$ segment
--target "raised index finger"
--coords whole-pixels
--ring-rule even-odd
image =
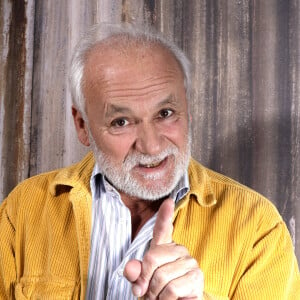
[[[171,198],[164,200],[159,209],[153,231],[153,238],[151,242],[151,246],[149,247],[153,247],[154,245],[158,245],[172,242],[173,225],[172,223],[174,211],[174,202]]]

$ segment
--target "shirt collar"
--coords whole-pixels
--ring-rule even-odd
[[[189,183],[189,181],[188,172],[186,171],[179,181],[178,183],[173,190],[170,195],[170,199],[171,197],[175,202],[176,204],[180,200],[188,193],[190,188]]]

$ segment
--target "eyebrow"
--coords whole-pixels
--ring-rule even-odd
[[[105,115],[106,118],[109,118],[115,115],[116,114],[133,114],[133,111],[129,108],[128,107],[111,104],[109,104],[106,112]],[[171,94],[163,100],[156,104],[155,106],[157,109],[166,105],[171,105],[176,107],[177,106],[177,102],[173,94]]]
[[[131,114],[132,112],[132,110],[130,108],[116,105],[112,104],[110,104],[106,112],[105,117],[108,118],[114,116],[116,114]]]
[[[173,94],[170,94],[167,98],[163,100],[156,105],[157,108],[167,105],[177,106],[177,102],[176,99]]]

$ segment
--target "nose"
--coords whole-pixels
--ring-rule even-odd
[[[136,140],[135,145],[136,150],[140,152],[141,153],[151,155],[155,155],[160,153],[163,147],[163,139],[161,134],[153,124],[140,124],[138,131]]]

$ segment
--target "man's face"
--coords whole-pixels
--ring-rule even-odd
[[[117,43],[108,47],[101,47],[101,56],[99,49],[94,49],[89,55],[85,66],[83,91],[86,101],[86,112],[88,119],[91,143],[98,163],[104,174],[118,190],[132,197],[153,200],[161,198],[170,193],[186,170],[190,155],[189,133],[187,104],[182,73],[178,64],[168,51],[158,46],[148,48],[138,47],[130,47],[119,49]]]

